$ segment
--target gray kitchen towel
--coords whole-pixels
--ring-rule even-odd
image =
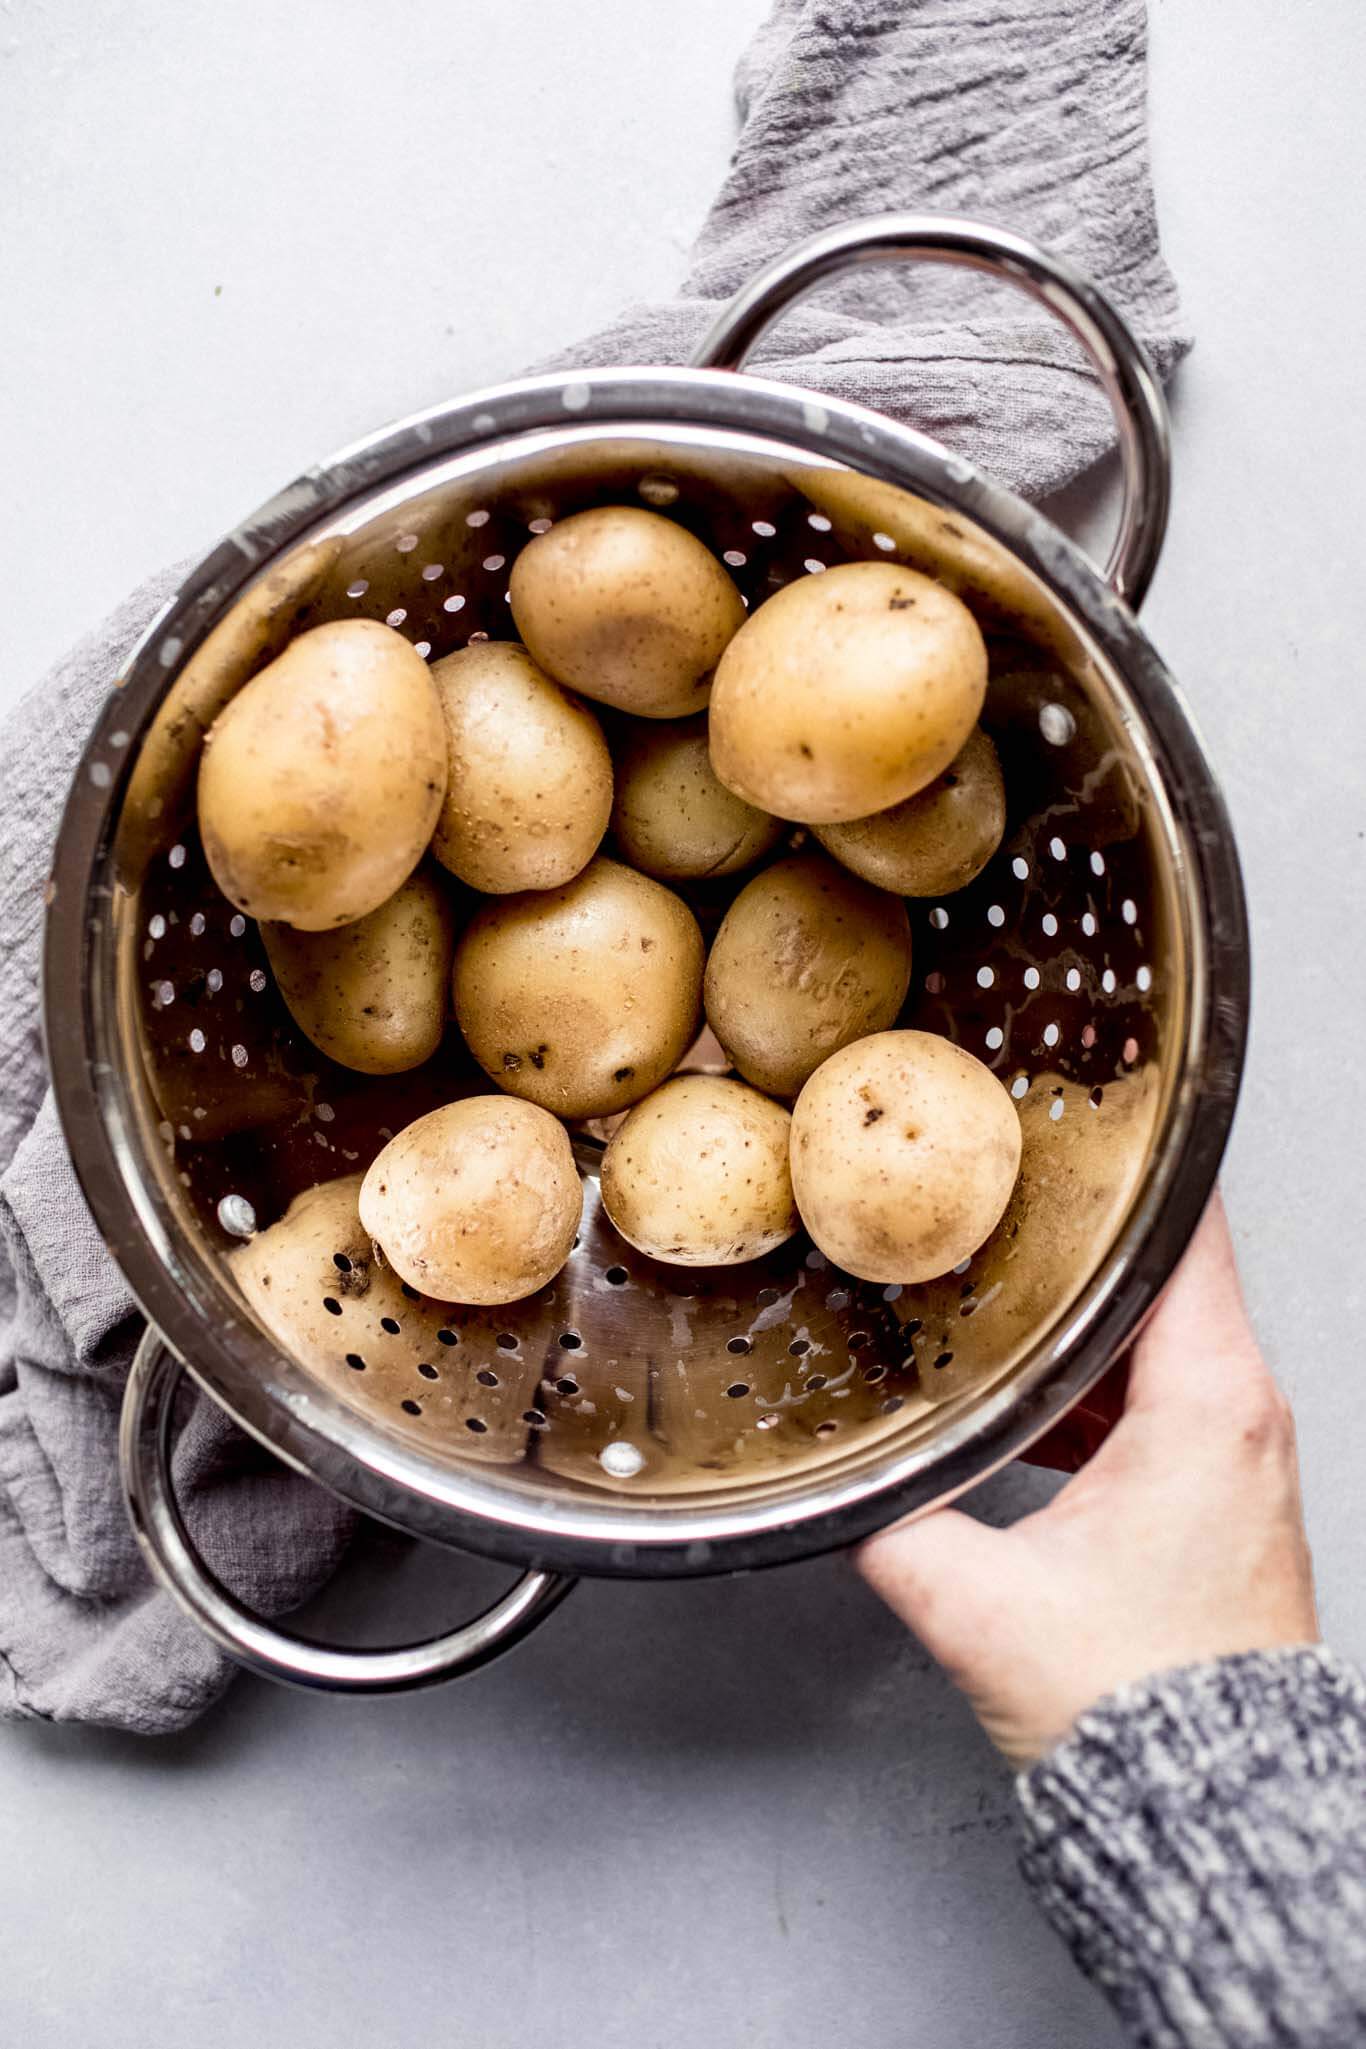
[[[779,0],[740,66],[742,128],[729,176],[703,227],[676,299],[640,307],[558,360],[577,363],[684,361],[723,300],[769,257],[816,228],[866,212],[908,207],[972,214],[1034,234],[1097,278],[1119,300],[1165,374],[1186,348],[1174,286],[1158,247],[1145,135],[1146,19],[1142,0],[953,0]],[[53,671],[19,708],[0,747],[0,1715],[95,1722],[153,1734],[185,1725],[223,1689],[230,1667],[144,1575],[117,1494],[115,1437],[120,1392],[140,1325],[132,1301],[85,1212],[47,1092],[38,1028],[38,963],[44,882],[66,785],[88,728],[124,654],[178,581],[174,570],[153,579]],[[1106,407],[1066,337],[1019,294],[931,270],[869,269],[790,313],[758,359],[768,373],[871,405],[933,431],[1022,490],[1040,495],[1078,473],[1110,445]],[[176,1448],[176,1479],[196,1538],[223,1579],[258,1609],[279,1614],[305,1598],[340,1558],[352,1521],[328,1496],[287,1474],[201,1400],[191,1411]]]

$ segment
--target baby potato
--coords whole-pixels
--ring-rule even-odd
[[[557,891],[513,896],[483,905],[456,947],[453,982],[456,1015],[475,1059],[504,1089],[570,1119],[603,1115],[627,1108],[667,1077],[694,1036],[700,1001],[704,946],[695,917],[671,891],[617,863],[597,856],[581,874]]]
[[[791,1161],[795,1199],[805,1227],[826,1257],[861,1279],[883,1283],[919,1283],[941,1276],[975,1252],[992,1232],[1008,1204],[1021,1161],[1021,1127],[1011,1096],[981,1062],[944,1038],[918,1031],[892,1031],[865,1038],[833,1055],[806,1083],[793,1110]]]
[[[704,996],[708,1023],[735,1067],[749,1082],[773,1095],[794,1097],[812,1073],[837,1049],[893,1023],[905,998],[911,973],[911,935],[905,907],[897,898],[869,886],[817,853],[780,860],[749,882],[730,907],[715,938],[706,967]]]
[[[728,645],[717,669],[710,709],[711,760],[720,781],[749,803],[784,818],[821,825],[864,818],[903,802],[945,770],[962,747],[981,712],[987,680],[987,654],[981,631],[962,601],[926,575],[890,563],[855,562],[805,577],[784,587],[758,609]]]
[[[416,872],[377,910],[346,926],[327,932],[303,932],[283,923],[263,923],[260,932],[278,988],[296,1024],[320,1051],[342,1066],[370,1075],[401,1073],[419,1066],[435,1053],[445,1028],[455,926],[447,892],[436,875],[425,867]]]
[[[509,602],[518,633],[535,660],[557,681],[589,697],[645,718],[678,718],[704,708],[717,660],[746,617],[742,600],[730,576],[705,546],[683,527],[657,513],[634,507],[601,507],[573,514],[530,541],[513,563]]]
[[[362,918],[388,900],[415,869],[432,835],[447,784],[446,742],[436,690],[424,661],[398,632],[376,621],[357,619],[320,626],[301,635],[239,692],[217,718],[204,740],[198,780],[198,817],[206,857],[218,887],[240,911],[309,931],[324,931]]]
[[[815,827],[815,837],[844,867],[880,888],[915,897],[941,896],[965,887],[980,873],[1000,845],[1006,822],[1005,788],[995,748],[980,727],[976,727],[947,770],[922,790],[894,807],[861,820]]]
[[[675,1076],[636,1106],[610,1139],[601,1166],[601,1196],[609,1218],[624,1239],[653,1258],[683,1265],[733,1264],[757,1258],[784,1242],[798,1227],[789,1167],[790,1113],[742,1082],[704,1075]]]
[[[461,1318],[461,1335],[475,1340],[449,1350],[437,1335],[451,1320],[451,1302],[417,1296],[376,1250],[357,1213],[362,1176],[358,1173],[299,1192],[282,1216],[226,1255],[226,1263],[255,1316],[284,1352],[346,1400],[386,1414],[390,1428],[415,1430],[431,1449],[483,1464],[517,1464],[524,1458],[528,1432],[523,1413],[534,1400],[542,1363],[537,1351],[501,1355],[495,1389],[480,1381],[481,1344],[495,1332],[479,1328],[497,1313],[492,1306],[481,1317]],[[472,1412],[486,1427],[477,1433],[466,1426]]]
[[[392,1268],[407,1285],[446,1301],[477,1305],[507,1303],[530,1295],[553,1279],[567,1260],[582,1213],[582,1186],[567,1133],[553,1116],[531,1104],[495,1094],[469,1098],[440,1108],[411,1123],[385,1146],[362,1178],[359,1200],[360,1220]]]
[[[389,1275],[371,1272],[370,1249],[359,1223],[357,1205],[362,1176],[357,1173],[310,1187],[294,1197],[284,1215],[226,1254],[228,1267],[251,1308],[287,1355],[324,1377],[337,1359],[339,1323],[323,1303],[340,1298],[345,1307],[368,1298],[376,1281],[384,1310],[402,1315],[404,1299]],[[338,1252],[347,1263],[342,1269],[334,1264]],[[398,1303],[387,1299],[390,1288]]]
[[[490,895],[554,888],[580,872],[594,854],[607,826],[613,795],[612,760],[596,717],[542,672],[523,648],[511,642],[474,643],[434,664],[431,673],[441,704],[449,755],[449,779],[433,842],[435,857],[469,885]]]
[[[674,724],[639,724],[631,732],[617,755],[615,800],[611,822],[615,841],[626,859],[638,870],[664,880],[694,880],[733,874],[752,864],[779,841],[784,824],[749,805],[719,782],[710,763],[706,714]]]

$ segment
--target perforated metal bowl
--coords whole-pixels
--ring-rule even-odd
[[[1237,862],[1223,804],[1179,693],[1132,616],[1156,560],[1167,509],[1163,403],[1136,342],[1099,293],[1029,243],[966,223],[897,216],[821,236],[766,273],[728,312],[694,370],[610,370],[516,382],[440,408],[366,440],[300,480],[206,558],[145,636],[98,721],[75,779],[57,851],[47,937],[45,1016],[59,1110],[92,1209],[150,1319],[125,1406],[124,1473],[136,1526],[156,1572],[233,1656],[297,1683],[372,1688],[418,1683],[482,1661],[544,1614],[576,1574],[689,1574],[765,1565],[852,1540],[891,1518],[951,1496],[1028,1445],[1094,1382],[1149,1309],[1205,1204],[1233,1113],[1247,1016],[1247,936]],[[376,1265],[355,1217],[354,1178],[392,1130],[435,1103],[483,1087],[454,1033],[426,1070],[381,1082],[332,1068],[294,1029],[273,991],[255,931],[212,887],[195,837],[193,790],[202,733],[235,691],[302,628],[339,617],[385,618],[434,659],[478,636],[508,636],[507,570],[530,535],[578,508],[643,502],[685,523],[724,558],[751,605],[790,579],[851,558],[901,560],[940,576],[976,610],[992,652],[985,720],[1005,765],[1010,821],[1000,853],[965,892],[911,906],[915,970],[904,1021],[946,1033],[986,1060],[1016,1096],[1026,1136],[1022,1177],[1003,1224],[971,1262],[928,1287],[869,1287],[836,1270],[802,1237],[753,1266],[705,1272],[657,1266],[618,1239],[597,1201],[598,1132],[578,1138],[587,1196],[580,1241],[560,1278],[535,1299],[494,1312],[423,1300]],[[1088,350],[1116,407],[1127,481],[1121,533],[1105,576],[1042,516],[933,442],[877,415],[731,370],[777,310],[843,263],[894,254],[968,264],[1025,286],[1069,324]],[[426,1645],[355,1654],[304,1643],[248,1615],[194,1557],[170,1491],[166,1453],[178,1363],[263,1443],[361,1508],[409,1531],[524,1565],[527,1574],[488,1617]],[[301,1333],[277,1308],[280,1261],[323,1305],[328,1342]],[[285,1246],[271,1227],[296,1200],[308,1217]]]

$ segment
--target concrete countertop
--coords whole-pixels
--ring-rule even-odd
[[[395,1702],[337,1704],[242,1680],[199,1729],[160,1744],[42,1726],[0,1731],[0,2038],[32,2049],[479,2044],[479,2049],[710,2049],[725,2043],[1099,2049],[1120,2034],[1037,1916],[1013,1869],[1009,1783],[956,1696],[837,1560],[737,1582],[584,1587],[528,1646],[466,1686]],[[399,0],[383,11],[131,1],[113,17],[66,0],[0,0],[3,546],[13,572],[0,629],[1,706],[145,571],[202,545],[309,460],[380,421],[517,366],[671,279],[723,167],[733,126],[727,76],[763,0],[696,0],[662,63],[637,0],[593,0],[571,11]],[[1366,416],[1357,393],[1366,278],[1354,254],[1366,176],[1366,14],[1357,1],[1153,0],[1152,106],[1159,217],[1199,345],[1177,382],[1175,519],[1146,622],[1193,700],[1235,810],[1253,912],[1256,997],[1250,1067],[1225,1182],[1259,1328],[1297,1407],[1325,1627],[1342,1650],[1366,1657],[1361,1108],[1366,955],[1357,934],[1365,879]],[[377,1639],[469,1611],[503,1575],[387,1541],[316,1607],[315,1624]],[[1047,1483],[1016,1472],[992,1490],[1000,1513]],[[336,182],[337,109],[345,109],[348,177]]]

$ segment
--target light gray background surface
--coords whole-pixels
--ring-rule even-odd
[[[1013,1871],[1008,1785],[962,1706],[838,1561],[740,1582],[582,1588],[528,1647],[463,1687],[395,1703],[333,1704],[243,1681],[198,1731],[159,1745],[45,1727],[0,1731],[0,2040],[40,2049],[128,2049],[145,2044],[621,2049],[823,2048],[1104,2049],[1119,2033],[1036,1916]],[[671,277],[723,167],[732,127],[728,70],[764,0],[584,0],[578,5],[346,0],[310,5],[0,0],[0,517],[7,601],[0,611],[0,706],[146,570],[208,541],[308,461],[382,420],[517,367]],[[1357,0],[1153,0],[1155,174],[1166,244],[1200,340],[1176,391],[1178,483],[1173,528],[1147,622],[1195,702],[1239,824],[1255,927],[1255,1037],[1226,1183],[1260,1329],[1297,1404],[1326,1628],[1344,1650],[1366,1656],[1366,1401],[1361,1233],[1366,846],[1366,413],[1359,384],[1366,278],[1357,256],[1366,186],[1366,11]],[[389,1543],[318,1610],[338,1630],[411,1633],[474,1606],[501,1576]],[[994,1490],[998,1511],[1043,1484],[1025,1474]]]

